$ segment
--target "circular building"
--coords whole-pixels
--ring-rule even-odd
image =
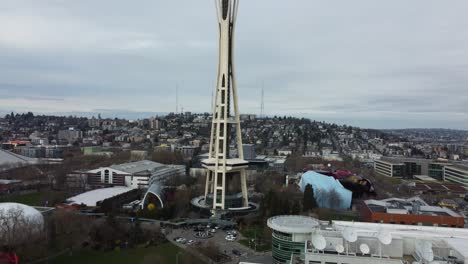
[[[10,221],[16,220],[13,218],[17,218],[23,221],[28,223],[32,223],[40,225],[43,225],[44,221],[43,215],[36,209],[30,206],[22,204],[16,203],[0,203],[0,213],[3,217],[0,220],[0,225],[4,225],[11,224]]]
[[[272,229],[272,255],[274,264],[278,264],[289,263],[293,254],[296,255],[303,253],[304,249],[304,242],[309,240],[314,230],[319,227],[319,222],[314,218],[305,216],[293,215],[286,215],[282,216],[277,216],[269,218],[267,222],[268,227]]]
[[[0,226],[4,228],[0,228],[0,246],[9,246],[22,243],[30,239],[32,235],[39,233],[42,229],[44,225],[44,217],[39,211],[32,207],[23,204],[15,203],[0,203]]]

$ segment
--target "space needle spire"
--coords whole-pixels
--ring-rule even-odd
[[[245,170],[248,166],[248,162],[244,160],[243,154],[236,79],[235,78],[234,55],[234,34],[239,0],[215,0],[216,11],[219,29],[219,56],[217,81],[214,94],[212,125],[210,140],[209,158],[202,161],[203,165],[207,170],[206,184],[205,189],[205,200],[208,205],[211,205],[213,210],[225,210],[233,208],[244,208],[248,207],[248,199]]]

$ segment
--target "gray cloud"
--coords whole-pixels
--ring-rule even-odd
[[[265,86],[265,107],[268,114],[304,115],[310,118],[370,127],[404,127],[408,126],[468,128],[468,33],[467,1],[413,0],[377,1],[369,0],[347,1],[257,1],[241,1],[236,36],[236,62],[239,86],[240,106],[243,112],[259,113],[261,83]],[[0,111],[84,112],[96,109],[109,109],[148,112],[162,112],[175,111],[175,86],[179,85],[181,107],[193,112],[210,110],[210,99],[216,75],[217,57],[217,36],[213,2],[185,0],[175,1],[135,1],[3,0],[0,17]]]

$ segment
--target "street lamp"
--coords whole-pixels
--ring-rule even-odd
[[[179,252],[176,253],[176,264],[179,264],[179,254],[183,253],[179,251]]]

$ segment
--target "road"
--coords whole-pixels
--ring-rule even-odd
[[[240,233],[236,241],[229,241],[225,240],[226,234],[223,230],[217,230],[217,231],[212,238],[204,239],[199,239],[195,237],[193,229],[174,229],[170,233],[166,235],[166,238],[178,246],[182,248],[189,248],[194,246],[185,245],[178,243],[174,242],[174,238],[179,237],[183,237],[189,240],[200,241],[202,245],[211,242],[215,245],[225,254],[231,257],[233,259],[229,262],[225,262],[228,264],[236,264],[241,261],[245,261],[249,259],[256,258],[264,256],[267,258],[271,255],[271,252],[257,252],[244,246],[237,242],[242,238]],[[233,250],[237,250],[241,253],[240,257],[233,254]]]

